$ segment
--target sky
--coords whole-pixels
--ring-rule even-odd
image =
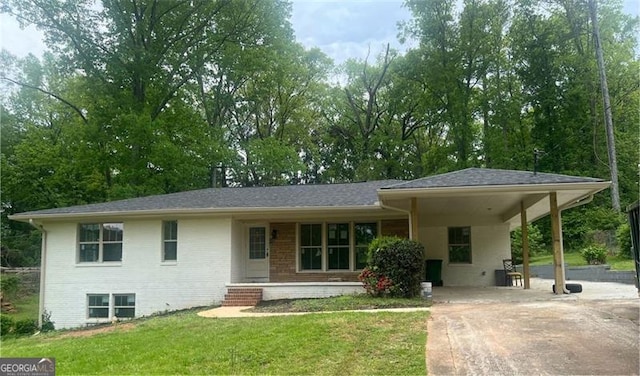
[[[365,59],[369,53],[371,61],[383,51],[387,43],[403,52],[408,46],[398,43],[398,22],[411,19],[410,12],[403,5],[403,0],[293,0],[292,23],[298,41],[308,48],[318,47],[339,64],[350,58]],[[21,30],[17,22],[5,14],[0,14],[0,47],[5,48],[14,54],[22,57],[30,53],[40,56],[45,48],[41,33],[33,27]],[[640,0],[623,0],[625,12],[635,15],[640,14]]]

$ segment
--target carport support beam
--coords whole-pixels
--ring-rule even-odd
[[[412,240],[419,241],[418,238],[418,216],[417,199],[418,198],[415,197],[411,198],[411,206],[410,217],[411,215],[410,222],[410,239]]]
[[[524,289],[530,289],[530,281],[529,258],[529,252],[528,231],[527,214],[525,206],[524,201],[521,201],[521,223],[522,249],[523,263],[524,285]]]
[[[569,293],[565,288],[565,275],[563,257],[562,235],[560,211],[559,212],[557,201],[557,192],[550,192],[549,198],[550,204],[551,228],[552,232],[553,252],[554,265],[555,293],[558,294]]]

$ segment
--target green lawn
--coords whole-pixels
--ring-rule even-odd
[[[19,320],[28,319],[38,320],[39,300],[38,294],[31,294],[23,296],[11,298],[9,301],[11,302],[16,310],[16,312],[6,314],[11,317],[15,320]]]
[[[607,262],[611,267],[612,270],[634,270],[633,260],[619,257],[607,256]],[[587,263],[579,252],[564,253],[565,263],[571,266],[586,266]],[[535,256],[530,259],[530,265],[549,265],[553,264],[553,255],[544,255],[542,256]]]
[[[0,352],[1,357],[55,357],[58,374],[316,374],[320,375],[351,374],[426,374],[425,355],[427,312],[400,313],[378,312],[374,313],[352,312],[254,318],[220,319],[202,318],[191,311],[171,315],[117,324],[116,330],[90,335],[85,332],[54,332],[33,337],[3,340]]]
[[[431,306],[432,302],[421,297],[411,299],[399,298],[378,298],[372,297],[366,294],[358,294],[354,295],[346,295],[327,298],[315,299],[297,299],[285,300],[263,301],[249,311],[262,312],[307,312],[332,311],[373,309],[390,308],[415,307],[426,307]]]

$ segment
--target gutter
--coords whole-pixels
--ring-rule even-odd
[[[39,305],[38,313],[38,327],[42,329],[44,309],[45,288],[46,266],[47,233],[43,226],[35,223],[33,219],[29,219],[29,224],[38,230],[42,233],[41,257],[40,278]]]
[[[592,194],[587,197],[584,197],[575,201],[571,203],[568,203],[557,209],[560,211],[562,211],[580,206],[587,204],[593,201],[594,195],[595,194]]]

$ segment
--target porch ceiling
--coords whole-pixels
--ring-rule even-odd
[[[503,187],[493,190],[485,188],[481,190],[465,189],[433,190],[429,189],[398,191],[388,194],[381,192],[381,201],[384,206],[406,211],[410,211],[412,198],[417,198],[417,209],[421,218],[433,218],[434,222],[440,218],[454,218],[459,221],[466,220],[471,223],[489,219],[509,224],[511,229],[520,227],[520,218],[521,202],[523,202],[527,212],[527,218],[530,222],[549,214],[550,210],[549,193],[553,191],[557,192],[559,209],[565,209],[589,199],[593,194],[608,187],[608,183],[602,183],[598,185],[573,186],[569,189],[556,187],[558,189],[546,189],[542,190],[538,187],[527,190],[522,187],[511,191]]]

